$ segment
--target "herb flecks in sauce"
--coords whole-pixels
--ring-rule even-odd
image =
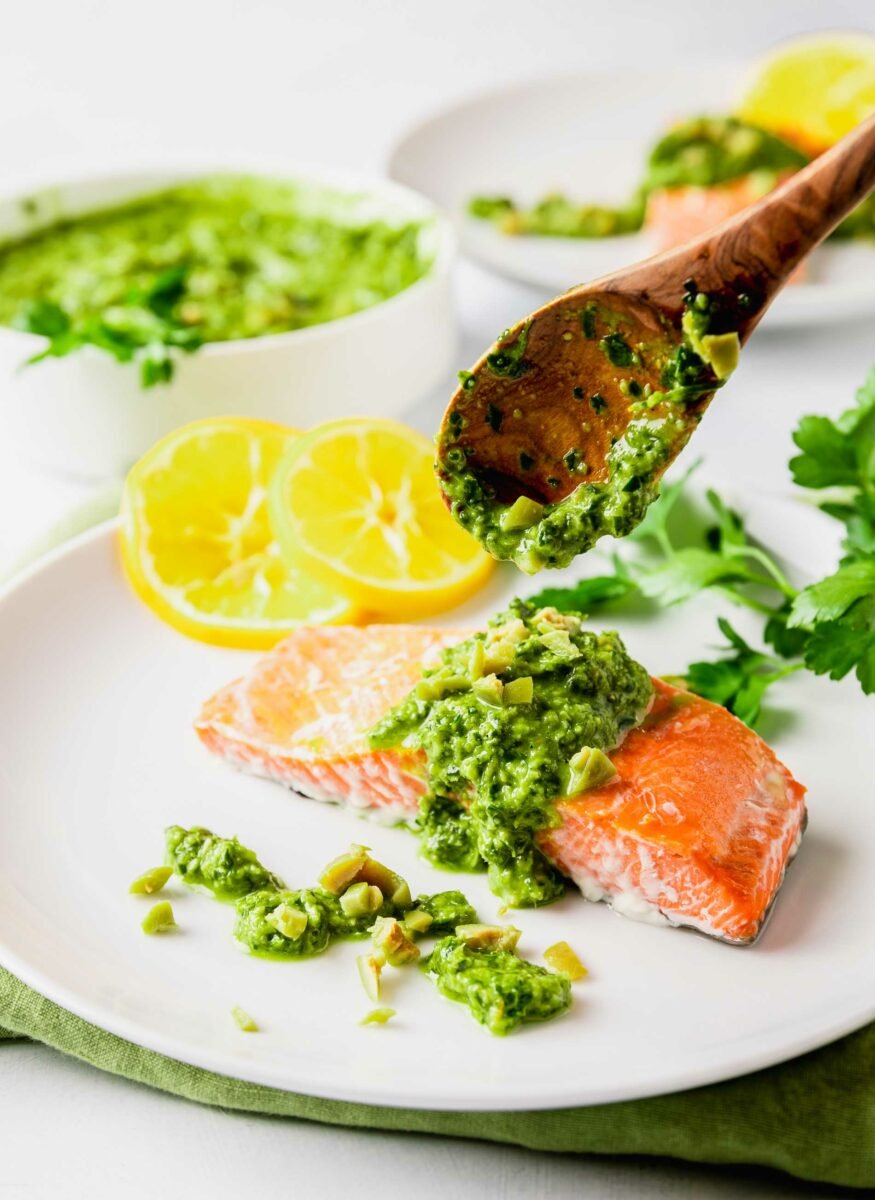
[[[580,616],[537,609],[518,600],[491,621],[489,629],[443,652],[439,667],[426,669],[417,688],[371,730],[370,741],[374,748],[417,747],[426,752],[431,792],[421,824],[429,858],[451,867],[476,865],[475,854],[486,863],[492,891],[515,907],[549,903],[564,892],[564,882],[536,848],[537,833],[552,823],[555,801],[574,789],[575,769],[571,761],[586,748],[610,752],[644,715],[653,691],[646,670],[630,658],[617,634],[584,630]]]
[[[144,387],[167,381],[172,376],[174,352],[196,350],[200,345],[285,332],[335,320],[370,307],[402,291],[427,273],[431,259],[421,223],[383,221],[364,211],[358,197],[263,179],[219,175],[196,181],[104,211],[70,219],[0,247],[0,322],[49,338],[48,348],[36,357],[63,356],[87,344],[95,346],[122,362],[138,362]]]
[[[486,356],[486,366],[496,376],[518,379],[530,368],[525,356],[529,333],[530,324],[524,324],[514,339],[508,340],[510,331],[506,330],[499,336],[497,349]]]
[[[235,938],[252,953],[263,958],[290,961],[318,956],[339,940],[372,937],[372,953],[357,958],[358,973],[372,1002],[380,999],[380,976],[385,966],[403,968],[419,960],[421,952],[414,939],[444,934],[423,964],[443,995],[466,1003],[476,1019],[502,1037],[524,1022],[544,1020],[564,1012],[571,1004],[570,975],[555,975],[515,955],[520,931],[507,926],[479,926],[475,909],[458,889],[412,898],[403,877],[370,857],[366,847],[356,845],[327,865],[320,878],[329,885],[286,890],[236,838],[220,838],[204,829],[173,826],[166,831],[174,865],[183,879],[212,891],[220,899],[236,898]],[[147,934],[165,933],[176,927],[170,903],[160,902],[143,918],[142,927]],[[237,1005],[231,1013],[241,1031],[257,1031],[257,1023]],[[385,1022],[395,1011],[379,1007],[365,1017],[361,1024]]]
[[[233,901],[257,889],[282,887],[281,881],[261,864],[254,852],[244,846],[235,838],[220,838],[204,827],[185,828],[171,825],[165,832],[166,848],[166,865],[188,885],[208,889],[218,900]]]
[[[582,382],[599,385],[588,398],[594,421],[580,422],[579,435],[545,460],[534,447],[517,451],[518,469],[532,476],[527,495],[505,503],[497,490],[494,471],[473,468],[468,456],[481,457],[479,446],[470,447],[471,431],[463,414],[467,400],[453,409],[438,445],[440,483],[456,520],[496,558],[513,560],[525,573],[566,565],[604,536],[623,537],[634,529],[658,494],[661,472],[688,439],[709,396],[724,383],[738,361],[739,341],[729,324],[737,310],[729,301],[698,293],[692,281],[688,282],[680,340],[666,329],[645,345],[626,332],[621,318],[601,304],[589,304],[581,311],[586,319],[577,335],[616,371],[613,381],[603,375]],[[528,378],[503,382],[502,401],[512,405],[511,389],[533,392]],[[500,435],[503,423],[489,418],[498,405],[488,400],[484,422]],[[516,509],[522,500],[527,504],[526,520],[517,520]],[[574,398],[587,396],[590,388],[577,384],[573,389]]]
[[[423,965],[441,993],[452,1000],[465,1003],[477,1021],[485,1026],[495,1035],[504,1036],[523,1023],[545,1020],[565,1012],[571,1005],[571,985],[568,975],[554,973],[518,957],[514,951],[503,949],[475,949],[459,936],[447,936],[438,942]]]
[[[252,951],[259,954],[292,958],[311,957],[325,951],[333,941],[343,938],[366,936],[375,919],[373,914],[350,918],[344,911],[337,896],[323,888],[315,887],[288,891],[259,890],[237,901],[237,917],[234,930],[234,937]],[[283,932],[285,910],[303,915],[306,919],[296,936],[291,936],[291,930]]]

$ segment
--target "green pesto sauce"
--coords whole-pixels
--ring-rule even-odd
[[[64,221],[0,248],[0,325],[16,326],[50,338],[48,353],[58,356],[92,343],[122,361],[138,361],[146,384],[164,381],[172,372],[171,350],[192,351],[202,344],[277,334],[331,321],[367,309],[405,289],[425,274],[432,260],[424,225],[376,219],[357,197],[272,180],[217,175],[188,183],[116,208]]]
[[[524,1023],[546,1020],[564,1012],[571,1006],[571,985],[567,975],[554,973],[518,957],[514,952],[506,950],[474,950],[457,936],[447,936],[437,943],[423,965],[441,993],[450,999],[466,1004],[477,1021],[484,1025],[495,1035],[504,1036]]]
[[[651,150],[642,187],[648,192],[658,189],[688,186],[713,187],[755,173],[763,172],[763,193],[774,186],[780,173],[800,170],[808,161],[808,157],[785,140],[763,129],[732,117],[700,116],[689,119],[669,131]]]
[[[589,550],[603,536],[623,537],[641,521],[648,506],[658,496],[658,473],[669,458],[670,448],[680,430],[680,423],[670,418],[642,418],[634,420],[606,456],[609,474],[605,481],[580,484],[566,499],[544,506],[540,519],[527,529],[504,529],[502,520],[510,505],[497,502],[489,485],[464,466],[455,469],[450,455],[444,460],[446,473],[441,483],[455,519],[497,559],[511,559],[529,575],[541,569],[568,566],[576,556]]]
[[[477,921],[476,911],[463,894],[456,889],[430,895],[422,895],[417,898],[411,911],[423,911],[433,918],[429,931],[430,934],[453,932],[457,926],[471,924]]]
[[[478,848],[477,831],[474,819],[469,810],[461,807],[456,800],[434,793],[429,793],[421,801],[415,826],[423,855],[436,866],[452,870],[473,872],[483,869],[484,864]]]
[[[187,830],[180,826],[170,826],[165,830],[166,852],[165,863],[188,885],[208,889],[220,901],[234,901],[257,889],[278,889],[282,887],[281,881],[261,864],[253,851],[244,846],[235,838],[223,838],[202,827],[193,827]]]
[[[320,887],[291,890],[258,890],[238,899],[234,937],[254,953],[284,958],[312,957],[325,951],[333,941],[345,938],[365,936],[377,915],[395,915],[391,905],[384,905],[380,913],[351,918],[344,913],[338,896]],[[304,914],[307,918],[306,928],[298,938],[287,937],[268,921],[268,917],[281,905],[286,905]]]
[[[490,621],[488,630],[444,651],[439,666],[424,670],[422,683],[371,730],[370,741],[373,748],[412,747],[426,752],[431,792],[441,801],[427,800],[422,830],[427,856],[445,866],[471,868],[474,851],[487,868],[491,891],[515,907],[550,903],[564,892],[564,881],[535,847],[535,836],[553,822],[555,801],[574,790],[571,759],[585,747],[609,751],[618,745],[627,729],[641,720],[651,700],[652,686],[646,670],[630,658],[616,632],[596,633],[583,628],[581,617],[537,609],[519,599]],[[531,700],[521,703],[506,702],[503,693],[509,682],[521,679],[532,680]],[[454,809],[452,797],[466,802]]]
[[[490,221],[505,234],[516,235],[604,238],[638,232],[644,224],[647,199],[656,189],[692,186],[708,188],[749,177],[757,192],[764,194],[773,189],[783,174],[796,172],[809,162],[808,156],[792,144],[767,131],[733,117],[697,116],[685,121],[669,131],[650,150],[643,178],[626,205],[615,207],[579,203],[562,194],[549,194],[529,208],[518,206],[511,198],[502,196],[478,196],[471,199],[467,210],[472,217]],[[875,237],[875,198],[869,197],[854,210],[831,236],[845,238]]]
[[[687,409],[723,385],[738,359],[738,338],[732,333],[711,337],[716,310],[718,327],[725,325],[716,303],[689,281],[682,324],[682,340],[665,360],[660,373],[660,390],[644,392],[634,377],[620,379],[619,386],[629,397],[630,423],[606,454],[607,476],[602,480],[583,482],[563,500],[544,504],[531,524],[520,527],[506,517],[513,505],[498,501],[490,484],[469,467],[466,452],[452,440],[462,432],[461,414],[451,414],[446,440],[440,447],[440,484],[455,519],[497,559],[514,561],[522,571],[532,575],[543,568],[563,568],[605,536],[624,537],[639,524],[650,504],[658,497],[661,472],[689,434]],[[641,365],[640,353],[616,330],[599,339],[599,348],[619,373]],[[580,314],[583,337],[595,338],[596,305],[590,305]],[[580,448],[571,446],[563,459],[568,468],[586,469]],[[589,399],[594,416],[598,417],[606,405],[598,392]],[[729,339],[729,364],[716,358],[716,350]],[[535,466],[535,457],[521,452],[520,464],[523,471]],[[511,351],[519,364],[527,364],[517,340]],[[576,388],[575,399],[584,399],[586,389]],[[612,316],[599,308],[599,319],[607,321]],[[652,411],[661,405],[664,416]]]
[[[434,917],[429,933],[450,932],[457,926],[476,922],[476,912],[461,892],[454,890],[418,897],[410,906],[399,908],[386,901],[377,912],[351,917],[344,912],[338,896],[319,886],[294,890],[261,890],[252,892],[237,901],[234,937],[253,953],[263,956],[288,959],[312,957],[321,953],[338,940],[366,937],[378,916],[403,918],[408,911],[423,911]],[[306,915],[307,923],[303,933],[295,939],[284,934],[268,919],[281,904]]]

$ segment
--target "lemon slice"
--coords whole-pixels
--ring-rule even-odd
[[[328,585],[344,592],[353,602],[372,613],[396,619],[409,619],[438,612],[463,601],[483,583],[494,561],[455,523],[443,503],[433,471],[434,447],[424,437],[394,420],[352,419],[326,423],[292,443],[283,458],[270,486],[269,502],[271,522],[288,560]]]
[[[785,137],[814,155],[826,149],[851,130],[875,110],[875,37],[866,34],[818,33],[785,43],[753,67],[743,87],[737,116]]]
[[[271,532],[266,503],[267,485],[278,461],[299,436],[293,430],[267,422],[231,417],[198,421],[178,429],[157,443],[130,471],[123,490],[121,542],[123,564],[133,588],[152,610],[181,632],[207,642],[242,648],[267,648],[300,623],[344,622],[355,616],[351,604],[337,592],[284,562]]]

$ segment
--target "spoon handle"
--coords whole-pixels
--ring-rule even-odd
[[[778,292],[803,260],[875,188],[875,114],[833,146],[756,203],[693,242],[641,263],[614,276],[614,285],[625,291],[638,287],[650,302],[677,316],[681,313],[685,281],[692,278],[701,292],[744,295],[746,307],[739,310],[738,332],[744,342]]]

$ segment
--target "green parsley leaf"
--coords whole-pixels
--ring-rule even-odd
[[[823,622],[833,621],[843,616],[856,601],[875,593],[875,557],[851,562],[839,568],[837,572],[802,590],[792,603],[788,623],[789,628],[812,628]]]
[[[790,460],[791,474],[800,486],[817,489],[840,486],[848,486],[871,492],[875,489],[875,368],[873,368],[856,394],[856,405],[834,421],[824,416],[807,416],[801,419],[793,440],[803,453]]]
[[[57,304],[42,300],[31,302],[24,306],[14,323],[14,327],[22,331],[54,339],[69,333],[71,326],[70,319],[66,312]]]
[[[690,691],[727,708],[748,726],[753,726],[758,718],[765,693],[771,685],[800,668],[800,663],[784,664],[767,654],[754,650],[726,619],[720,618],[717,623],[728,644],[726,648],[731,654],[715,661],[701,661],[690,664],[684,677],[686,685]]]
[[[816,674],[824,674],[835,680],[841,679],[853,669],[865,694],[875,693],[875,594],[869,594],[851,605],[839,619],[819,622],[808,639],[805,651],[805,665]]]
[[[637,591],[637,584],[620,561],[615,558],[616,574],[596,576],[581,580],[569,587],[548,587],[527,599],[538,607],[555,607],[558,611],[584,613],[601,606],[621,601]]]
[[[720,584],[751,582],[752,574],[739,560],[723,558],[711,550],[694,547],[689,547],[675,552],[665,562],[641,572],[638,581],[642,593],[649,599],[666,606],[683,602],[704,589]]]

